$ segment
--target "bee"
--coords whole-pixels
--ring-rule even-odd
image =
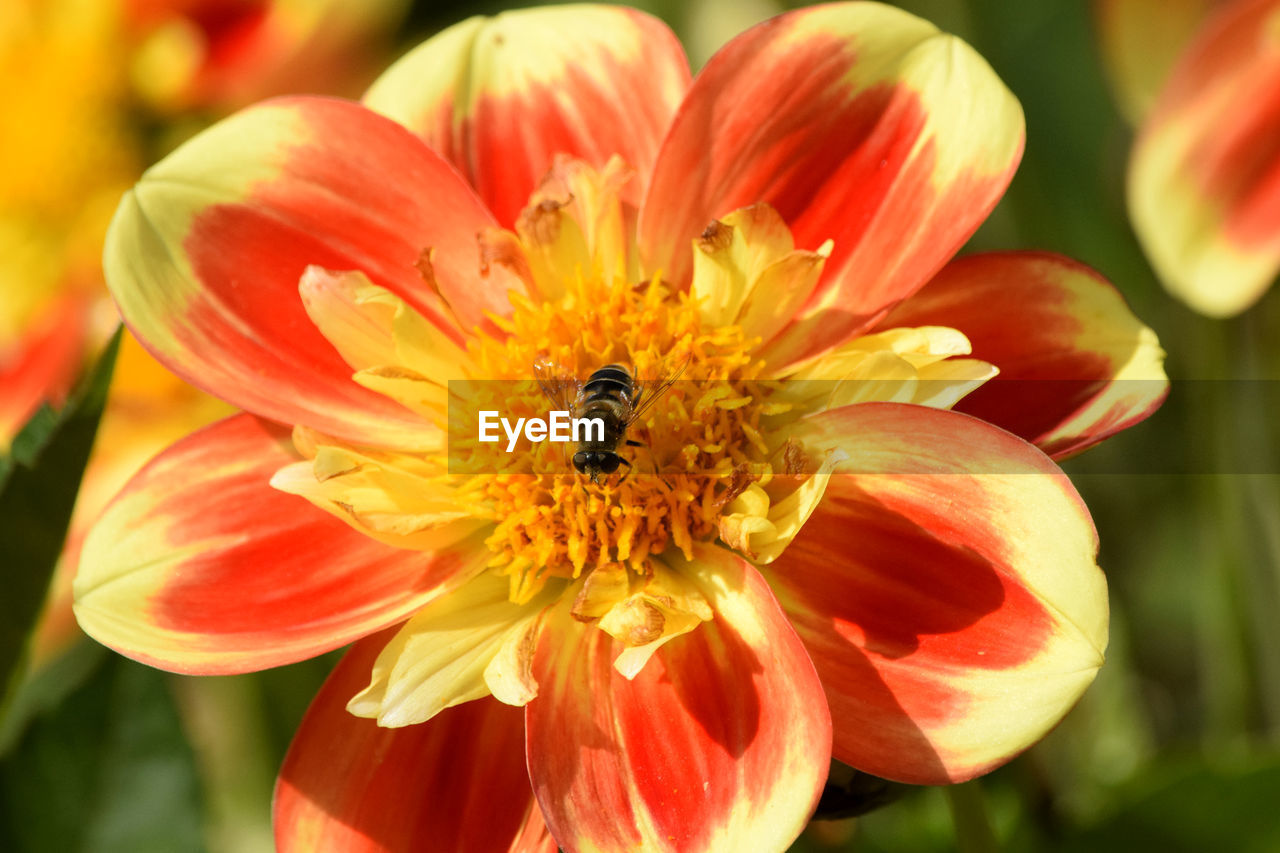
[[[535,375],[543,392],[559,410],[569,411],[575,419],[599,419],[603,426],[603,435],[579,442],[572,458],[573,467],[580,473],[588,475],[593,483],[599,483],[602,478],[617,471],[620,465],[632,466],[629,461],[617,453],[618,446],[624,441],[628,427],[641,417],[669,388],[683,372],[690,359],[686,358],[675,370],[661,364],[654,378],[639,381],[631,369],[622,364],[614,363],[598,368],[583,382],[571,373],[548,359],[541,359],[534,366]],[[629,446],[640,446],[639,442],[625,440]]]

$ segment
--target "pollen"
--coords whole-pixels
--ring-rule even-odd
[[[573,469],[564,445],[521,443],[528,470],[479,477],[470,494],[497,523],[485,542],[494,553],[490,566],[510,576],[511,600],[522,603],[538,593],[551,577],[577,578],[592,569],[621,566],[641,579],[652,574],[651,558],[674,548],[691,560],[694,541],[714,538],[720,513],[747,485],[750,471],[764,467],[767,447],[760,439],[762,410],[756,380],[762,365],[749,354],[753,342],[736,326],[705,328],[695,301],[656,278],[636,284],[583,277],[567,285],[561,299],[546,303],[513,297],[514,313],[496,322],[506,334],[503,339],[483,338],[473,348],[472,356],[482,376],[528,377],[536,361],[547,357],[582,379],[604,364],[625,364],[644,387],[647,378],[678,370],[679,378],[625,433],[635,446],[620,442],[618,451],[630,465],[596,483]],[[533,381],[490,383],[505,399],[473,402],[476,407],[536,412],[549,406]]]
[[[807,441],[804,427],[813,412],[874,400],[946,407],[994,374],[993,366],[972,358],[964,335],[944,327],[890,329],[861,336],[806,360],[779,361],[770,350],[786,318],[801,308],[818,281],[831,244],[801,251],[778,214],[763,204],[729,213],[690,244],[693,260],[690,280],[670,283],[658,270],[641,271],[627,198],[630,171],[616,159],[599,171],[578,161],[561,160],[511,230],[490,229],[479,234],[481,277],[498,265],[513,274],[507,312],[487,314],[455,337],[361,273],[308,269],[299,285],[305,308],[317,327],[352,366],[356,383],[393,398],[424,421],[399,435],[395,447],[358,447],[298,427],[293,440],[304,460],[276,473],[274,487],[305,497],[372,536],[393,546],[426,551],[458,544],[485,549],[489,574],[506,580],[510,602],[528,606],[542,594],[570,596],[573,616],[597,623],[632,652],[614,665],[633,675],[656,646],[712,617],[702,593],[689,583],[685,566],[707,559],[716,544],[762,564],[777,558],[813,513],[845,449]],[[619,456],[617,470],[588,476],[574,468],[574,440],[547,440],[511,424],[551,423],[551,411],[579,410],[578,391],[594,371],[621,364],[635,387],[609,400],[612,433],[592,451]],[[431,247],[423,247],[418,267],[426,285],[439,295]],[[481,435],[480,424],[497,414],[506,440]]]

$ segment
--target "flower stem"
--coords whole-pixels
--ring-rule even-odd
[[[269,758],[257,682],[250,675],[215,678],[174,678],[172,683],[205,786],[207,804],[206,839],[210,852],[267,853],[274,848],[270,822],[270,813],[265,804],[270,803],[274,772]]]
[[[1204,738],[1210,750],[1236,743],[1249,726],[1254,686],[1248,659],[1248,635],[1245,597],[1242,511],[1234,470],[1238,452],[1234,441],[1233,364],[1229,331],[1224,322],[1191,318],[1191,331],[1205,384],[1205,398],[1200,407],[1189,414],[1188,434],[1207,444],[1213,467],[1203,481],[1199,495],[1202,543],[1199,606],[1195,608],[1201,683],[1205,706]]]
[[[1280,740],[1280,626],[1274,616],[1280,609],[1280,477],[1276,473],[1275,418],[1280,415],[1280,396],[1273,366],[1280,361],[1280,351],[1260,312],[1254,310],[1242,318],[1242,366],[1252,392],[1237,410],[1235,421],[1241,425],[1239,440],[1255,467],[1241,482],[1251,544],[1248,574],[1255,640],[1256,658],[1264,731],[1272,744]]]
[[[999,848],[989,817],[984,796],[979,782],[973,781],[963,784],[949,786],[946,790],[950,810],[955,828],[957,848],[961,853],[992,853]]]

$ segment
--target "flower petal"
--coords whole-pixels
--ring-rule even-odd
[[[345,93],[372,78],[372,65],[387,33],[398,23],[405,6],[402,0],[363,0],[357,4],[338,0],[308,0],[302,3],[285,0],[252,0],[236,2],[197,0],[133,0],[119,5],[127,33],[117,37],[129,45],[132,62],[130,80],[137,92],[165,113],[206,111],[221,112],[278,94],[303,91]]]
[[[832,408],[864,402],[901,402],[947,409],[1000,371],[983,360],[955,357],[972,353],[970,341],[958,330],[942,326],[918,327],[891,327],[883,331],[858,336],[818,356],[789,366],[790,382],[781,389],[780,397],[804,407],[818,406]]]
[[[728,546],[742,553],[757,564],[767,564],[778,558],[803,527],[821,501],[832,471],[844,458],[844,454],[838,451],[826,454],[813,471],[795,476],[775,476],[765,488],[755,482],[724,507],[718,522],[720,538]]]
[[[540,695],[526,706],[528,763],[533,786],[552,832],[567,850],[731,851],[783,849],[802,830],[820,792],[828,768],[830,720],[813,667],[759,574],[739,557],[708,546],[696,562],[678,567],[701,587],[717,613],[714,620],[662,646],[631,681],[612,665],[621,644],[600,630],[574,620],[565,610],[542,631],[533,661]]]
[[[664,143],[641,214],[640,243],[649,270],[661,268],[671,280],[684,281],[690,272],[689,244],[711,220],[763,200],[782,214],[800,248],[816,249],[829,238],[835,242],[823,279],[780,346],[793,359],[820,351],[854,333],[922,285],[976,229],[1006,188],[1023,148],[1023,120],[1018,103],[979,56],[963,42],[902,11],[876,4],[831,4],[784,15],[753,28],[730,42],[699,74]]]
[[[967,396],[955,408],[1014,432],[1056,458],[1074,454],[1145,419],[1161,404],[1169,390],[1162,364],[1164,355],[1154,332],[1135,318],[1116,289],[1094,270],[1062,256],[1039,252],[1004,252],[973,255],[951,263],[921,291],[889,315],[883,325],[947,324],[968,336],[974,356],[997,366],[1001,374]]]
[[[376,719],[380,726],[396,727],[426,722],[445,709],[490,695],[486,674],[488,667],[513,638],[525,637],[528,627],[549,601],[536,599],[526,605],[513,604],[508,595],[510,585],[506,577],[490,571],[428,604],[411,617],[385,646],[372,667],[372,681],[350,700],[347,710],[359,716]]]
[[[1142,246],[1166,287],[1195,310],[1213,316],[1228,316],[1242,311],[1258,299],[1280,272],[1280,165],[1275,140],[1280,131],[1280,54],[1275,33],[1280,23],[1280,1],[1248,0],[1227,4],[1206,22],[1175,68],[1133,150],[1128,175],[1129,212]],[[1248,92],[1248,103],[1243,105],[1240,94]]]
[[[695,242],[690,292],[698,301],[704,320],[711,325],[740,325],[745,336],[767,342],[790,322],[797,309],[804,304],[820,280],[831,245],[827,242],[815,252],[795,251],[792,236],[778,213],[767,204],[761,203],[731,213],[722,220],[712,220]]]
[[[280,469],[270,477],[270,485],[279,491],[304,498],[353,527],[362,534],[398,548],[432,552],[457,541],[485,525],[485,521],[473,517],[474,507],[458,503],[456,490],[443,486],[439,477],[424,476],[412,469],[413,459],[405,456],[377,460],[343,447],[319,445],[312,460],[294,463]]]
[[[875,775],[920,784],[955,782],[983,773],[1023,750],[1056,724],[1093,680],[1107,643],[1106,581],[1094,562],[1098,541],[1086,509],[1066,477],[1035,447],[976,419],[956,413],[906,405],[873,403],[853,406],[817,416],[829,440],[849,450],[848,475],[833,475],[822,505],[784,555],[765,571],[823,679],[835,723],[834,757]]]
[[[309,658],[399,621],[431,599],[480,570],[488,553],[465,542],[433,554],[394,549],[365,536],[300,498],[273,490],[267,483],[275,470],[295,460],[285,433],[250,416],[240,415],[218,422],[171,447],[142,469],[110,504],[85,540],[75,585],[76,615],[85,631],[108,646],[150,665],[186,673],[217,674],[255,670]]]
[[[1208,12],[1219,0],[1097,0],[1092,4],[1101,48],[1110,81],[1122,111],[1132,123],[1138,124],[1152,107],[1170,70]]]
[[[511,281],[502,267],[492,266],[490,279],[480,275],[477,231],[493,225],[492,218],[454,170],[397,125],[355,104],[331,99],[293,98],[269,102],[238,114],[203,132],[147,172],[121,203],[109,233],[104,258],[107,281],[129,326],[159,359],[189,382],[261,416],[307,426],[364,443],[411,444],[422,421],[387,399],[352,382],[350,368],[308,318],[297,288],[304,271],[313,264],[332,270],[356,270],[400,296],[459,340],[460,333],[444,312],[437,290],[464,326],[480,323],[483,310],[503,310]],[[423,258],[425,272],[414,267]]]
[[[558,152],[571,155],[600,168],[616,153],[647,178],[671,117],[689,85],[689,72],[682,48],[666,25],[638,10],[603,6],[576,5],[505,12],[491,19],[473,18],[447,29],[402,58],[373,85],[364,100],[367,105],[413,130],[463,172],[504,225],[511,227]]]
[[[274,806],[275,839],[280,853],[326,850],[367,853],[432,849],[472,853],[554,853],[556,846],[548,834],[529,785],[522,747],[522,711],[485,698],[446,710],[428,723],[402,728],[381,728],[373,721],[352,716],[345,710],[346,701],[363,685],[383,644],[394,632],[388,631],[357,643],[341,661],[311,705],[293,741],[277,782]]]
[[[5,342],[0,347],[0,388],[4,389],[0,397],[0,453],[7,449],[10,442],[44,401],[60,407],[75,379],[83,358],[88,313],[84,298],[64,297],[54,301],[15,342]]]

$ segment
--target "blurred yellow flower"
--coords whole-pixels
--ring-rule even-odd
[[[346,3],[323,0],[11,0],[0,5],[0,139],[0,309],[0,453],[43,402],[59,406],[87,359],[93,356],[119,320],[102,283],[101,254],[108,222],[118,200],[160,146],[218,114],[258,98],[287,90],[325,92],[352,91],[365,84],[382,58],[378,40],[399,18],[404,0]],[[68,545],[74,551],[85,524],[128,477],[159,448],[228,410],[224,405],[186,385],[152,360],[132,338],[125,336],[100,438],[82,490]],[[69,611],[69,577],[59,581],[35,647],[37,660],[60,647],[76,633]]]

